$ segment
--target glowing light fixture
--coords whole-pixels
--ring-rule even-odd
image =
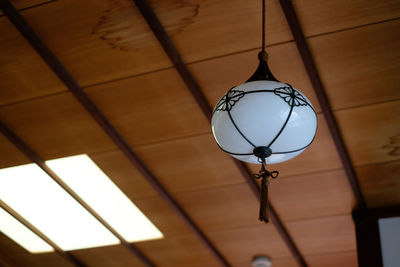
[[[21,216],[35,227],[47,237],[64,250],[71,250],[110,245],[119,243],[119,240],[113,235],[41,169],[36,164],[28,164],[20,166],[3,169],[0,170],[0,199]]]
[[[34,163],[15,167],[0,169],[0,199],[19,215],[25,219],[64,251],[117,244],[121,242],[116,237],[74,199],[59,185]],[[128,242],[141,241],[162,238],[162,234],[152,223],[97,166],[87,155],[74,156],[47,161],[46,165],[73,191]],[[0,230],[31,252],[44,252],[53,250],[47,244],[28,229],[3,210],[0,214]],[[16,233],[18,228],[22,228],[30,234]],[[29,247],[30,243],[34,248]]]
[[[129,242],[141,241],[145,240],[163,238],[162,234],[154,225],[135,205],[104,173],[87,155],[79,155],[77,156],[68,157],[47,161],[46,163],[60,178],[112,227]]]
[[[19,244],[27,250],[32,253],[38,253],[51,252],[55,250],[43,240],[7,212],[4,209],[0,208],[0,231]]]

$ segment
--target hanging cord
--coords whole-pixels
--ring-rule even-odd
[[[269,198],[268,193],[268,188],[270,181],[271,178],[274,179],[279,175],[279,171],[275,171],[269,172],[266,168],[266,162],[265,158],[259,158],[260,161],[261,159],[261,165],[262,163],[261,169],[258,174],[254,175],[256,179],[260,179],[261,177],[261,184],[260,203],[259,220],[267,223],[269,222],[269,218],[268,211],[269,207],[268,198]]]
[[[262,0],[262,51],[265,52],[266,42],[266,13],[266,5],[265,0]]]
[[[278,81],[271,72],[268,65],[268,55],[266,51],[266,1],[262,0],[262,48],[258,55],[259,62],[259,66],[257,68],[255,72],[246,82],[257,81],[263,80]]]

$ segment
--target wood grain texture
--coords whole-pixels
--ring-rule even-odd
[[[13,145],[4,135],[0,134],[0,168],[4,168],[9,167],[30,163],[30,160]]]
[[[83,86],[90,84],[111,80],[170,66],[170,63],[132,2],[128,0],[114,1],[110,0],[92,1],[84,1],[75,0],[71,1],[58,1],[50,5],[44,5],[21,13],[47,45],[57,56],[76,80]],[[112,44],[103,36],[95,31],[103,22],[112,27],[108,32],[121,41],[126,41],[133,48],[127,51],[119,49]],[[134,29],[141,28],[138,38],[131,38],[130,28]],[[106,21],[107,16],[115,16],[111,22]]]
[[[397,33],[400,26],[400,20],[392,21],[364,27],[349,31],[345,31],[309,39],[308,42],[331,104],[333,109],[339,109],[348,108],[354,106],[372,104],[396,99],[400,99],[400,92],[398,89],[398,81],[397,76],[400,71],[400,53],[398,49],[400,45],[400,37]],[[400,13],[400,4],[398,4],[399,8]]]
[[[0,72],[1,87],[0,94],[0,105],[19,101],[44,95],[62,91],[66,89],[45,63],[41,59],[15,28],[6,17],[0,17],[0,31],[2,36],[0,44],[0,50],[5,52],[0,53],[0,63],[1,61]]]
[[[233,184],[243,183],[243,179],[230,158],[218,148],[211,134],[195,136],[155,144],[138,147],[136,150],[138,154],[166,187],[169,191],[174,193],[192,191]]]
[[[387,162],[375,164],[360,166],[355,169],[358,175],[362,189],[366,198],[367,203],[369,207],[380,207],[391,206],[400,204],[400,181],[399,177],[400,173],[400,161],[395,161],[391,162]]]
[[[11,267],[23,266],[42,267],[52,267],[56,266],[65,267],[72,267],[74,266],[63,258],[58,254],[54,252],[50,253],[32,254],[17,244],[2,233],[0,233],[0,250],[2,255],[7,258],[8,262],[15,264]]]
[[[258,64],[258,60],[257,56],[259,49],[223,57],[190,64],[189,67],[194,75],[207,98],[211,106],[214,106],[227,91],[234,86],[240,85],[250,77],[256,69]],[[313,104],[317,112],[320,110],[315,94],[308,79],[303,65],[294,43],[290,42],[285,44],[275,45],[266,49],[269,55],[269,65],[275,77],[285,83],[289,83],[294,87],[303,92]]]
[[[24,11],[22,15],[32,26],[38,34],[77,80],[83,86],[120,78],[164,68],[171,66],[171,64],[131,1],[127,0],[78,1],[61,1]],[[238,52],[244,49],[252,49],[260,46],[259,33],[259,12],[260,2],[248,2],[243,9],[243,1],[227,2],[203,1],[199,3],[192,1],[170,0],[153,2],[155,11],[171,36],[186,61],[193,61],[221,55],[232,52]],[[290,40],[290,35],[277,2],[273,1],[271,5],[271,15],[267,18],[272,25],[270,29],[272,33],[270,41],[275,43]],[[222,14],[230,23],[220,23]],[[238,20],[237,16],[245,16],[246,20]],[[216,23],[222,27],[214,27]]]
[[[271,182],[270,187],[270,191],[271,201],[283,221],[309,219],[316,217],[329,216],[350,213],[355,206],[355,199],[345,174],[344,170],[331,171],[295,176],[289,178],[279,177]]]
[[[198,13],[193,19],[193,23],[189,25],[180,33],[172,36],[172,40],[186,62],[191,62],[208,58],[245,50],[261,47],[261,1],[247,1],[235,0],[231,1],[193,0],[189,3],[199,6]],[[267,5],[266,16],[268,28],[267,44],[271,44],[290,40],[291,36],[278,2],[274,0],[268,0]],[[161,23],[164,24],[163,13],[158,11],[157,6],[163,1],[152,1],[152,5],[155,9],[156,14],[160,17]]]
[[[335,267],[339,266],[352,267],[358,267],[357,252],[355,251],[350,251],[348,252],[344,252],[324,254],[308,256],[306,256],[306,260],[309,267]],[[276,259],[272,258],[272,263],[274,267],[293,267],[298,265],[293,259],[289,258],[280,258]],[[239,263],[234,262],[233,265],[235,267],[250,267],[250,260],[246,260],[248,261],[238,262]],[[264,255],[266,253],[261,253]]]
[[[181,193],[176,193],[175,196],[179,202],[189,213],[197,224],[206,231],[225,229],[233,228],[258,224],[258,201],[250,190],[247,184],[240,184],[236,185],[232,185],[215,188],[212,188],[205,190]]]
[[[296,261],[292,258],[280,258],[276,259],[272,259],[273,266],[276,267],[297,267],[298,265]],[[235,267],[249,267],[251,263],[251,259],[248,260],[240,262],[233,262],[232,266]],[[266,254],[261,254],[264,255]]]
[[[174,69],[163,71],[105,84],[88,88],[86,91],[91,98],[130,145],[134,147],[141,144],[151,143],[201,133],[210,132],[209,124],[200,111],[200,110]]]
[[[134,256],[127,251],[122,245],[115,245],[111,246],[107,246],[95,248],[85,249],[72,251],[73,255],[81,259],[85,259],[85,261],[89,266],[104,267],[144,267],[145,265]]]
[[[21,10],[29,8],[33,8],[38,5],[50,3],[55,0],[11,0],[11,3],[15,6],[17,10]],[[4,14],[1,10],[0,12],[0,16],[3,16]]]
[[[169,207],[161,197],[157,196],[158,197],[153,197],[137,199],[133,199],[133,201],[138,208],[152,221],[163,234],[164,236],[169,237],[182,236],[193,235],[197,239],[193,234],[193,233],[186,225],[180,217],[175,213],[173,209]],[[199,241],[200,245],[201,243],[200,239]],[[152,240],[148,242],[153,242]]]
[[[289,177],[289,176],[329,170],[333,170],[342,168],[340,160],[327,126],[323,115],[318,115],[318,128],[316,133],[316,137],[312,144],[302,153],[298,156],[288,161],[277,164],[271,165],[269,169],[279,170],[280,174],[280,177]],[[258,173],[260,166],[253,164],[247,164],[254,173]]]
[[[146,242],[141,242],[135,243],[139,248],[147,253],[152,261],[158,266],[166,266],[170,267],[175,266],[191,266],[195,267],[206,266],[210,263],[216,264],[213,257],[206,247],[193,235],[186,235],[184,236],[177,236]]]
[[[400,115],[400,101],[391,102],[373,105],[347,110],[339,111],[335,113],[337,120],[354,165],[362,165],[396,160],[400,159],[400,154],[398,148],[400,145],[399,141],[400,127],[399,119]]]
[[[291,254],[287,247],[272,224],[267,225],[260,222],[253,226],[222,230],[210,232],[210,236],[215,243],[228,258],[235,262],[239,262],[247,260],[251,260],[254,255],[269,255],[273,258],[291,257]]]
[[[18,9],[23,9],[36,6],[37,5],[46,3],[50,3],[55,0],[11,0],[12,4]]]
[[[301,25],[306,36],[320,34],[355,27],[362,25],[369,24],[400,17],[400,5],[398,1],[394,0],[385,1],[375,0],[356,0],[352,1],[340,0],[318,1],[312,0],[296,0],[292,2],[295,7],[296,12],[301,22]]]
[[[356,247],[355,230],[351,215],[339,215],[341,216],[323,217],[300,221],[287,222],[286,225],[290,233],[299,247],[303,255],[313,255],[338,252],[354,251]]]
[[[123,154],[120,150],[113,150],[111,151],[89,154],[90,157],[103,172],[131,199],[135,199],[140,198],[157,196],[157,194],[152,188],[149,184],[144,178],[135,168]]]
[[[347,251],[349,252],[345,252],[333,253],[317,255],[307,256],[306,259],[310,267],[318,267],[322,266],[327,267],[334,267],[341,266],[352,267],[356,267],[360,265],[358,265],[357,252],[355,251]]]
[[[88,153],[113,149],[115,146],[73,97],[70,93],[63,93],[52,96],[0,108],[0,119],[6,123],[9,127],[44,159],[49,159],[84,153]]]

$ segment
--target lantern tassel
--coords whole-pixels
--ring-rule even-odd
[[[268,208],[269,210],[268,196],[268,189],[269,181],[266,177],[262,177],[261,184],[260,206],[259,216],[259,220],[268,223],[269,221]]]
[[[264,222],[267,223],[269,222],[269,214],[268,216],[269,204],[268,187],[270,182],[270,178],[274,179],[279,175],[279,171],[275,171],[269,172],[266,168],[266,163],[265,158],[261,160],[262,165],[261,169],[258,174],[255,175],[256,179],[262,178],[261,179],[261,186],[260,199],[260,203],[259,220]]]

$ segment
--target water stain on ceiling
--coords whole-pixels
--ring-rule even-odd
[[[132,0],[109,0],[107,9],[104,11],[97,24],[93,27],[92,34],[96,35],[114,49],[118,49],[122,51],[136,51],[148,46],[150,40],[155,38]],[[152,5],[153,8],[170,37],[180,33],[189,25],[192,24],[199,11],[199,5],[192,4],[184,0],[164,0]]]

